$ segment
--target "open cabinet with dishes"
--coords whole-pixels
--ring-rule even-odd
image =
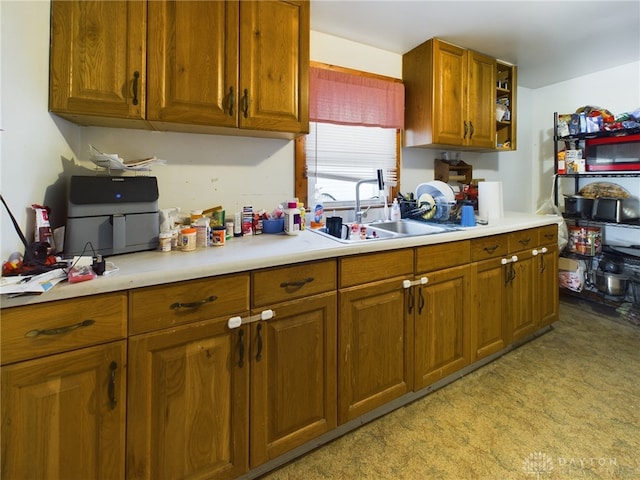
[[[554,200],[566,221],[568,234],[567,245],[561,253],[559,279],[561,292],[584,299],[615,306],[630,302],[635,306],[640,305],[640,124],[626,123],[630,128],[603,129],[601,125],[588,127],[586,114],[561,115],[554,113]]]

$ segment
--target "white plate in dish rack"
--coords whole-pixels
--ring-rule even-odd
[[[423,193],[428,193],[437,201],[448,203],[455,203],[455,195],[453,190],[450,185],[441,181],[436,180],[420,184],[416,187],[416,194],[415,198],[419,199]]]

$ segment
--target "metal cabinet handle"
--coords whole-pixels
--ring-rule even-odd
[[[300,281],[288,282],[282,282],[280,285],[281,288],[290,288],[288,287],[300,288],[306,284],[311,282],[314,281],[314,277],[308,277]]]
[[[245,350],[244,343],[244,329],[243,331],[242,329],[238,331],[238,338],[239,356],[239,360],[238,365],[241,369],[244,365],[244,354]]]
[[[408,312],[411,314],[413,311],[414,306],[415,302],[414,293],[414,289],[409,289],[409,299]]]
[[[421,314],[425,305],[425,300],[422,287],[421,286],[418,290],[419,296],[419,300],[418,313]]]
[[[133,97],[132,101],[133,105],[138,105],[139,101],[138,100],[138,82],[140,75],[139,71],[134,71],[133,76],[133,82],[132,87],[133,93]]]
[[[230,87],[229,92],[229,116],[233,117],[234,115],[235,97],[233,87]]]
[[[522,239],[518,240],[519,243],[524,246],[528,245],[532,239],[529,237],[525,239]]]
[[[248,89],[245,89],[242,101],[243,101],[243,114],[245,118],[248,118],[249,100]]]
[[[483,250],[489,254],[490,254],[494,253],[499,246],[500,245],[496,244],[495,245],[487,247],[484,247]]]
[[[109,366],[110,374],[108,389],[108,395],[110,404],[110,408],[113,409],[116,407],[117,401],[115,391],[116,371],[118,364],[113,360]]]
[[[468,131],[468,127],[466,119],[464,122],[464,132],[463,139],[466,139]]]
[[[469,139],[471,140],[474,134],[474,128],[472,123],[471,121],[469,122],[470,128],[470,132]]]
[[[263,347],[262,329],[262,325],[260,322],[256,327],[257,333],[257,337],[258,349],[256,355],[256,361],[260,361]]]
[[[89,326],[94,324],[95,320],[91,319],[87,319],[75,324],[57,328],[49,329],[37,329],[28,331],[25,335],[25,337],[36,337],[40,335],[58,335],[63,334],[76,329]]]
[[[209,303],[216,301],[218,297],[213,295],[199,301],[183,303],[177,302],[170,305],[170,309],[189,308],[195,308],[204,304]]]

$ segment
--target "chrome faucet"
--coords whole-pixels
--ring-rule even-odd
[[[377,178],[360,180],[356,182],[355,191],[355,220],[357,224],[362,223],[362,219],[365,214],[361,209],[360,200],[360,195],[359,191],[362,184],[367,184],[378,183],[378,190],[380,191],[384,190],[383,170],[378,168],[377,173]]]

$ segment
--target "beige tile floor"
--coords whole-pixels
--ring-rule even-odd
[[[364,426],[263,477],[264,480],[364,479],[370,480],[465,479],[493,480],[510,479],[640,479],[640,328],[595,311],[587,304],[561,302],[559,320],[552,331],[430,395]]]

